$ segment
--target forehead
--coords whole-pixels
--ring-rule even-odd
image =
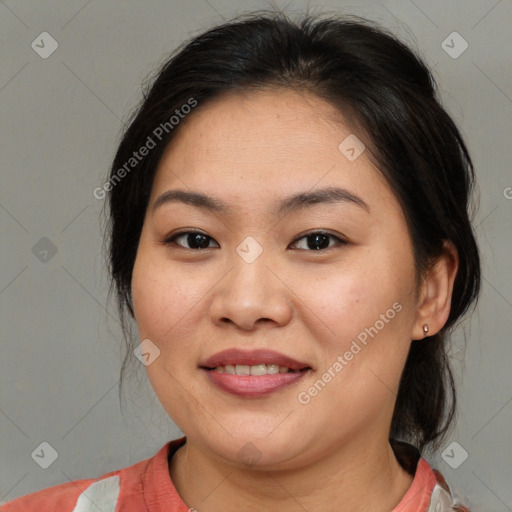
[[[356,160],[349,160],[339,148],[340,143],[355,135],[339,111],[323,100],[309,93],[285,89],[226,94],[204,105],[199,104],[185,121],[163,154],[153,183],[152,200],[159,194],[171,188],[187,188],[208,193],[228,201],[240,201],[244,196],[263,201],[278,198],[293,192],[309,190],[315,187],[340,186],[369,197],[377,194],[392,195],[386,181],[367,155],[367,148]]]

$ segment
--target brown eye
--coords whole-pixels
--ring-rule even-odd
[[[321,231],[315,231],[307,234],[295,240],[294,244],[296,244],[302,240],[306,240],[305,248],[310,250],[317,251],[324,250],[333,247],[330,243],[329,239],[333,239],[337,240],[338,244],[333,245],[345,245],[348,243],[346,241],[330,233]],[[304,250],[303,246],[300,250]]]
[[[204,233],[191,231],[178,233],[168,238],[163,242],[166,244],[174,244],[184,248],[189,249],[198,250],[211,248],[209,242],[215,240]],[[190,245],[188,247],[183,245],[177,242],[179,240],[185,240],[185,243]]]

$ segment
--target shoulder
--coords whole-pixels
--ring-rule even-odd
[[[436,510],[452,512],[470,512],[469,508],[462,503],[451,493],[450,489],[443,476],[439,471],[434,469],[432,471],[436,478],[436,484],[432,493],[431,503],[431,507],[429,510]]]
[[[44,510],[57,510],[63,512],[76,512],[90,510],[84,505],[96,503],[106,512],[114,511],[120,488],[120,470],[108,476],[104,476],[97,479],[84,479],[61,484],[51,487],[20,497],[1,506],[1,512],[34,512]],[[107,506],[114,502],[114,508]]]
[[[167,443],[158,453],[149,459],[138,462],[132,466],[107,473],[98,478],[82,479],[64,483],[40,490],[15,499],[0,506],[0,512],[39,512],[49,510],[64,512],[85,512],[101,510],[103,512],[115,512],[117,505],[128,495],[131,507],[122,510],[145,510],[142,495],[142,480],[149,463],[156,457],[164,454],[168,446]]]
[[[392,512],[407,512],[420,510],[426,512],[470,512],[468,508],[459,501],[452,493],[441,472],[431,467],[427,460],[422,457],[416,447],[410,444],[400,441],[392,440],[391,444],[398,461],[406,471],[414,477],[412,484],[408,491],[400,503]]]
[[[423,473],[430,481],[433,486],[428,494],[428,498],[425,503],[428,503],[428,508],[426,508],[426,512],[471,512],[451,491],[442,474],[437,470],[432,468],[426,460],[422,458],[419,462],[417,473]]]

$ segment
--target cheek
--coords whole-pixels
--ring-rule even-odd
[[[336,271],[330,271],[323,276],[317,274],[309,276],[305,273],[301,274],[301,279],[296,281],[295,288],[297,294],[310,311],[312,317],[316,316],[318,322],[323,325],[330,336],[339,339],[339,343],[355,337],[362,331],[378,322],[380,327],[381,314],[385,316],[384,322],[387,318],[398,319],[396,312],[399,306],[392,307],[396,303],[409,302],[413,275],[408,266],[402,267],[399,274],[397,269],[382,259],[380,264],[366,262],[363,256],[356,264],[348,264]]]
[[[200,280],[190,269],[190,273],[181,270],[178,274],[175,267],[142,247],[139,251],[133,270],[132,283],[132,292],[134,311],[139,333],[141,339],[149,338],[157,344],[162,349],[169,344],[169,340],[186,338],[192,334],[192,328],[194,323],[191,319],[200,306],[201,297],[205,295],[208,285],[207,279]]]
[[[159,357],[145,368],[152,386],[161,403],[169,415],[180,428],[185,428],[189,417],[203,418],[204,413],[194,400],[190,401],[190,396],[199,396],[190,377],[191,373],[196,371],[194,335],[197,339],[197,328],[201,314],[201,298],[205,296],[212,285],[205,276],[189,275],[187,271],[176,272],[176,268],[167,262],[159,261],[152,252],[141,247],[134,266],[132,278],[132,293],[135,316],[140,340],[149,339],[160,349]]]
[[[396,264],[397,255],[388,250],[377,258],[374,250],[371,260],[362,253],[357,263],[347,264],[340,271],[327,274],[321,279],[308,278],[297,281],[298,293],[308,307],[305,311],[310,310],[310,328],[322,355],[319,373],[328,372],[337,376],[324,395],[325,402],[341,403],[347,401],[359,401],[390,398],[394,395],[388,391],[397,387],[410,342],[410,331],[414,316],[414,309],[411,302],[414,290],[414,266],[412,258],[402,257],[400,265]]]

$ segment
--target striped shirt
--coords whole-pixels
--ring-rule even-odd
[[[177,449],[185,444],[186,436],[166,443],[152,458],[141,461],[129,467],[108,473],[98,478],[78,480],[53,486],[21,497],[2,505],[1,512],[95,512],[99,510],[103,512],[192,512],[196,510],[186,505],[178,493],[170,477],[168,462]],[[469,512],[467,508],[456,503],[442,475],[437,471],[432,469],[426,460],[420,457],[419,452],[411,445],[402,442],[392,441],[393,448],[398,459],[402,465],[414,478],[410,488],[397,506],[390,512]]]

